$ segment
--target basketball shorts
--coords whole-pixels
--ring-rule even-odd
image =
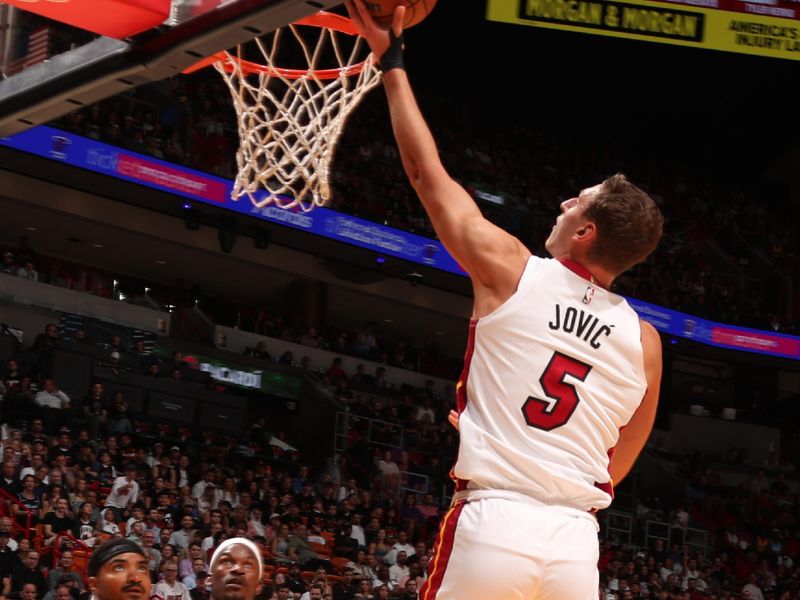
[[[421,600],[597,600],[599,581],[597,566],[599,550],[597,521],[590,513],[564,507],[543,505],[527,497],[486,497],[484,490],[476,493],[467,492],[467,500],[457,499],[443,520],[432,557],[428,565],[428,578],[418,594]]]

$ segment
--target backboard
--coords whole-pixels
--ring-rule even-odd
[[[168,18],[160,25],[126,38],[116,39],[79,29],[0,2],[0,136],[6,136],[52,120],[80,107],[123,92],[137,86],[176,75],[202,58],[309,15],[342,4],[340,0],[173,0]],[[103,0],[110,4],[120,0]]]

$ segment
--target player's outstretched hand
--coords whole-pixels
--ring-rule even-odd
[[[376,23],[368,11],[363,0],[346,0],[345,5],[350,16],[359,32],[367,41],[376,59],[380,59],[389,47],[391,42],[388,30],[381,27]],[[395,9],[391,28],[396,37],[401,37],[403,29],[403,23],[406,7],[399,4]]]
[[[456,411],[452,410],[451,409],[448,416],[448,420],[453,427],[458,431],[459,429],[459,415]]]

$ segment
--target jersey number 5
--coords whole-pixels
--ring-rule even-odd
[[[591,370],[591,366],[556,351],[539,379],[546,396],[555,402],[551,402],[535,397],[529,396],[523,405],[522,411],[528,425],[535,428],[550,431],[565,424],[572,415],[580,400],[574,385],[564,381],[567,375],[580,381],[584,381]]]

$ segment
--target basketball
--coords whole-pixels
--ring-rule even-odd
[[[436,4],[436,0],[366,0],[365,4],[373,19],[382,27],[387,28],[391,26],[394,9],[397,5],[402,4],[407,7],[403,26],[408,28],[422,21],[430,12]]]

